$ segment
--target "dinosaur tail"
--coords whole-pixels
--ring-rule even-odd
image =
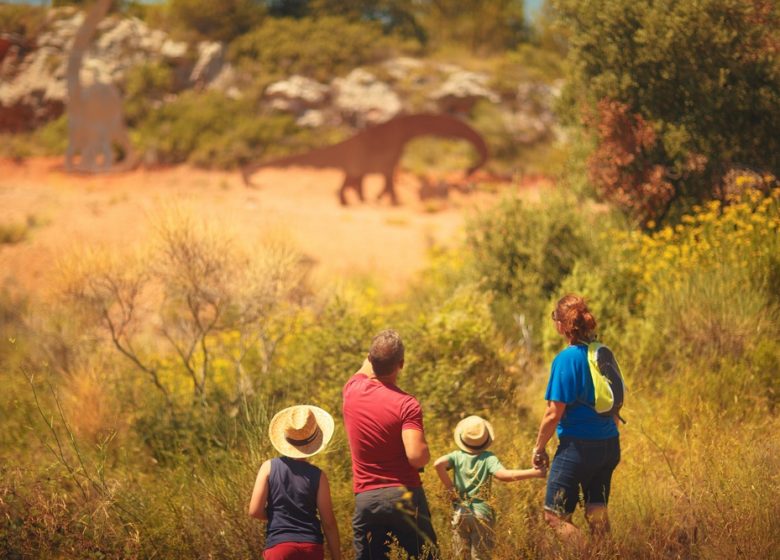
[[[251,179],[251,175],[263,168],[282,168],[294,166],[321,168],[332,168],[337,166],[337,162],[342,156],[340,148],[340,144],[337,144],[317,149],[304,153],[279,158],[264,162],[248,164],[241,168],[241,172],[243,180],[246,186],[252,186]]]
[[[465,140],[472,144],[478,154],[479,158],[475,164],[468,168],[466,174],[470,175],[485,164],[489,156],[489,150],[481,134],[465,122],[457,118],[446,115],[423,114],[401,117],[401,121],[414,118],[416,122],[414,127],[410,127],[406,140],[410,140],[415,137],[425,135],[430,135],[448,138],[457,138]]]

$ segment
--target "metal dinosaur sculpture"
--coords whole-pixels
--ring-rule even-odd
[[[467,175],[471,174],[488,160],[488,149],[483,137],[469,125],[459,119],[445,115],[427,114],[413,114],[394,118],[384,123],[362,130],[352,137],[339,143],[300,154],[245,166],[241,170],[245,184],[252,187],[251,175],[262,168],[300,166],[320,168],[338,168],[344,171],[345,177],[338,194],[342,206],[347,204],[345,193],[350,188],[355,190],[360,200],[364,202],[363,179],[367,174],[382,174],[385,179],[385,185],[378,197],[388,196],[394,205],[399,204],[394,187],[394,171],[400,160],[406,143],[417,137],[427,135],[448,138],[458,138],[470,142],[479,153],[479,160],[467,170]]]
[[[65,160],[66,169],[70,170],[74,169],[73,157],[80,153],[80,161],[75,170],[93,173],[110,170],[114,163],[113,143],[116,143],[122,147],[124,154],[123,166],[128,166],[132,160],[132,150],[127,131],[123,118],[121,94],[113,84],[99,81],[95,75],[91,84],[83,84],[80,76],[83,58],[99,22],[105,17],[111,5],[112,0],[98,0],[87,13],[83,22],[76,33],[68,59],[66,73],[68,93],[67,109],[68,121],[68,145]],[[102,160],[99,166],[96,158],[102,154]]]

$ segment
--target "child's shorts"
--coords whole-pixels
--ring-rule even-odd
[[[559,515],[567,515],[573,513],[579,498],[581,489],[585,504],[608,504],[612,474],[620,460],[620,448],[619,437],[601,440],[587,440],[563,437],[555,454],[548,476],[545,504],[545,509]]]
[[[323,544],[309,543],[285,542],[276,545],[263,551],[263,560],[324,560],[324,549]]]

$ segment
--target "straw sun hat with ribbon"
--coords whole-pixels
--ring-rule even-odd
[[[269,426],[269,436],[272,444],[279,453],[290,458],[304,458],[312,456],[324,449],[332,437],[334,430],[334,421],[331,415],[319,407],[307,405],[296,405],[279,411],[272,419]]]
[[[457,425],[454,431],[454,438],[457,446],[464,451],[468,453],[480,452],[486,450],[492,443],[494,439],[494,431],[491,423],[478,416],[473,415],[462,419]]]

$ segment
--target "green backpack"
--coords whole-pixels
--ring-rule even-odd
[[[624,380],[619,366],[611,350],[607,347],[597,342],[588,343],[588,364],[594,388],[595,402],[592,407],[599,415],[607,417],[616,416],[625,424],[625,420],[620,416],[620,410],[623,405],[625,389]]]

